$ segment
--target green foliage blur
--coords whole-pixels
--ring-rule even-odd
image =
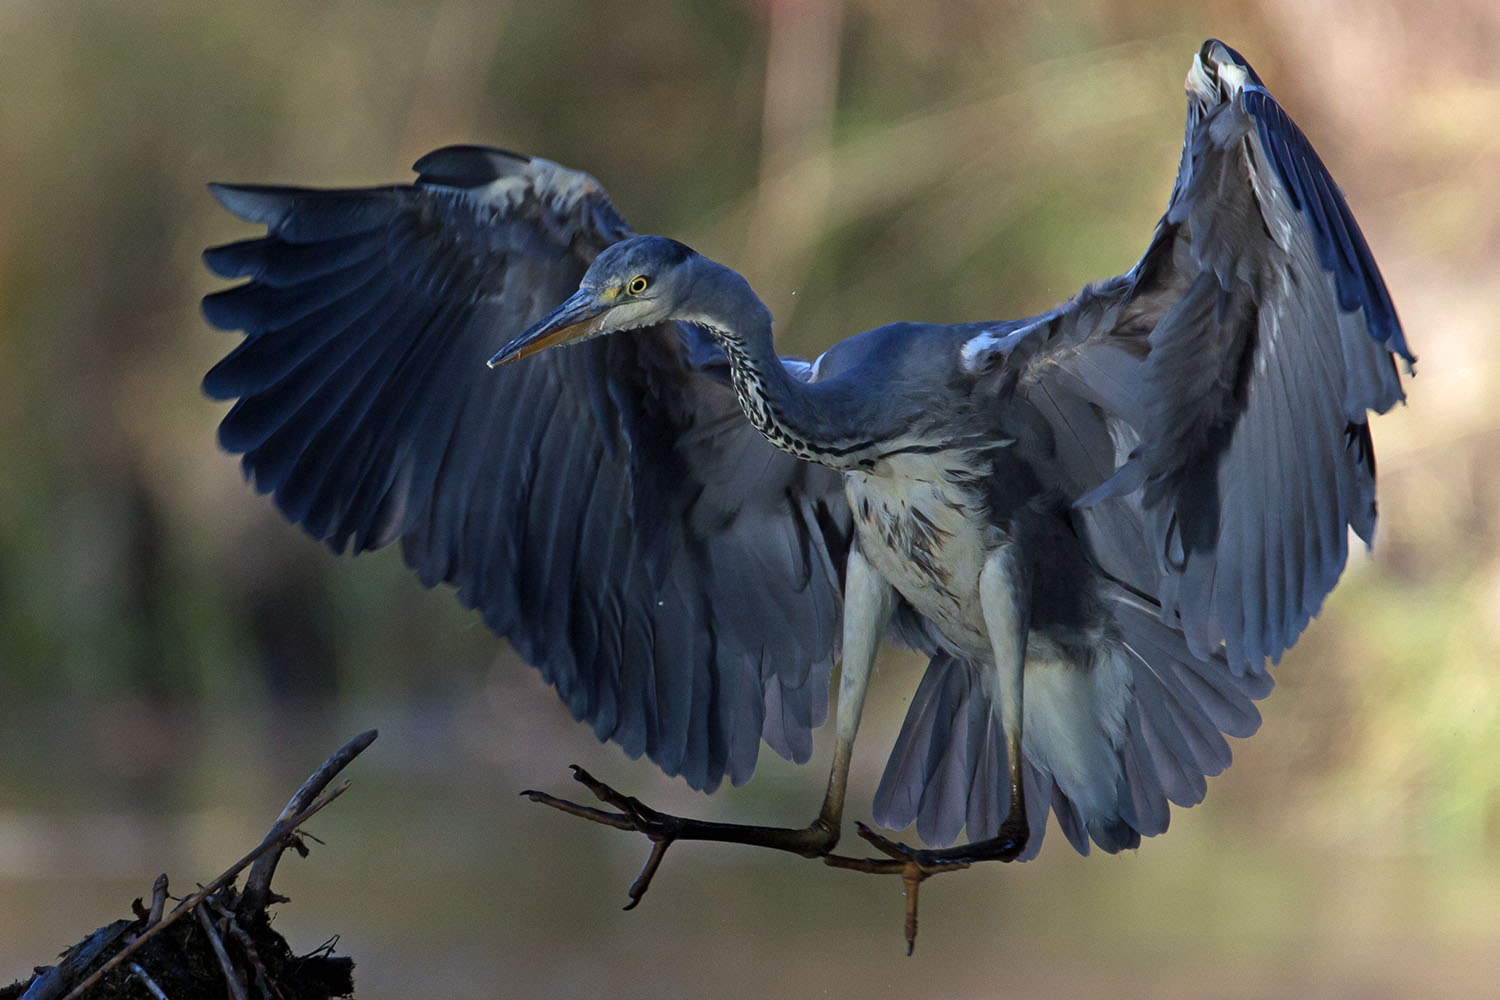
[[[1382,521],[1373,558],[1359,554],[1321,617],[1279,668],[1264,727],[1208,796],[1230,823],[1252,814],[1286,841],[1313,840],[1371,854],[1500,857],[1500,429],[1493,406],[1500,249],[1500,75],[1492,59],[1500,8],[1480,0],[1381,0],[1353,9],[1334,0],[971,2],[924,6],[893,0],[649,0],[643,4],[474,0],[204,3],[10,0],[0,4],[0,581],[0,718],[43,704],[108,714],[116,704],[164,705],[190,715],[475,697],[494,672],[528,671],[446,592],[423,592],[392,552],[338,560],[285,524],[214,443],[222,406],[200,395],[200,375],[236,342],[201,321],[196,302],[216,285],[198,262],[202,247],[252,235],[207,196],[207,180],[347,185],[399,182],[422,152],[450,142],[481,142],[539,154],[594,173],[638,231],[672,234],[741,269],[775,311],[783,351],[812,355],[839,337],[889,320],[1007,318],[1043,308],[1133,264],[1166,201],[1181,145],[1183,73],[1202,38],[1216,34],[1242,50],[1317,145],[1361,221],[1421,359],[1408,406],[1376,423]],[[913,679],[872,691],[872,710],[898,718]]]

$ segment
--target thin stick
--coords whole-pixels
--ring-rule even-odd
[[[261,995],[269,1000],[273,997],[282,997],[281,991],[272,980],[259,955],[254,942],[250,935],[236,918],[233,910],[227,906],[221,906],[218,899],[208,899],[200,909],[200,914],[205,909],[211,909],[221,915],[224,932],[235,940],[244,952],[254,974],[254,984]]]
[[[163,917],[169,882],[167,874],[162,872],[154,882],[152,901],[146,923],[147,928],[156,925]]]
[[[198,892],[184,900],[157,923],[148,929],[67,994],[62,1000],[77,1000],[109,971],[124,961],[154,936],[167,928],[182,915],[198,906],[203,900],[237,878],[240,872],[268,851],[280,844],[285,837],[347,790],[349,782],[345,780],[319,797],[316,801],[289,818],[285,811],[259,845]],[[299,797],[314,779],[323,776],[324,784],[337,774],[337,769],[330,771],[328,765],[338,760],[341,769],[376,738],[377,731],[371,730],[357,736],[338,751],[298,790]]]
[[[194,911],[198,920],[209,940],[234,1000],[248,1000],[245,988],[232,964],[222,940],[214,928],[211,919],[205,909],[199,908]]]
[[[132,962],[129,967],[133,973],[137,976],[156,1000],[171,1000],[138,963]]]
[[[290,841],[289,835],[296,825],[285,825],[290,818],[304,809],[343,768],[376,739],[377,731],[372,729],[356,736],[327,759],[303,784],[285,805],[273,829],[284,827],[277,849],[261,854],[253,864],[236,910],[241,916],[249,916],[263,911],[271,897],[270,885],[280,858]]]

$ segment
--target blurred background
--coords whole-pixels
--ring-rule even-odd
[[[835,0],[533,4],[498,0],[97,3],[5,0],[0,5],[0,569],[0,985],[119,915],[166,870],[179,894],[217,874],[257,841],[301,779],[350,734],[377,725],[383,736],[349,771],[354,789],[309,826],[327,845],[282,863],[278,928],[303,952],[338,934],[363,998],[611,995],[1373,997],[1492,995],[1500,969],[1500,428],[1494,414],[1500,247],[1500,9],[1490,0],[1070,0],[1049,4]],[[1262,727],[1199,808],[1175,813],[1171,832],[1124,856],[1075,857],[1054,830],[1042,859],[929,881],[916,957],[903,956],[899,883],[727,846],[679,845],[638,912],[618,912],[646,843],[525,804],[515,793],[533,785],[571,795],[570,761],[660,806],[715,818],[803,823],[817,807],[829,748],[802,770],[766,754],[752,784],[705,799],[593,739],[532,672],[446,593],[422,591],[392,552],[338,560],[282,522],[214,443],[222,407],[200,396],[200,375],[236,341],[201,322],[202,247],[252,235],[206,196],[208,179],[346,185],[403,181],[417,156],[446,142],[496,143],[594,172],[638,230],[673,234],[743,271],[777,314],[783,350],[813,355],[837,338],[887,320],[1008,318],[1039,310],[1133,264],[1165,203],[1180,152],[1185,69],[1206,35],[1238,46],[1317,145],[1365,228],[1421,360],[1407,406],[1377,422],[1382,522],[1374,556],[1358,555],[1320,618],[1280,666]],[[849,813],[863,817],[919,667],[892,654],[873,685]]]

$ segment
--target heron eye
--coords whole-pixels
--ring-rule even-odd
[[[631,278],[626,287],[628,292],[633,295],[638,295],[644,292],[647,288],[649,284],[649,279],[643,275],[639,275]]]

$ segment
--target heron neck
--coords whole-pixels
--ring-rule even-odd
[[[735,281],[716,283],[713,299],[693,320],[711,333],[723,348],[730,364],[734,388],[741,408],[750,423],[775,446],[798,457],[838,469],[857,465],[858,453],[868,446],[858,428],[846,427],[835,401],[789,372],[774,349],[771,313],[741,277],[725,268]]]

